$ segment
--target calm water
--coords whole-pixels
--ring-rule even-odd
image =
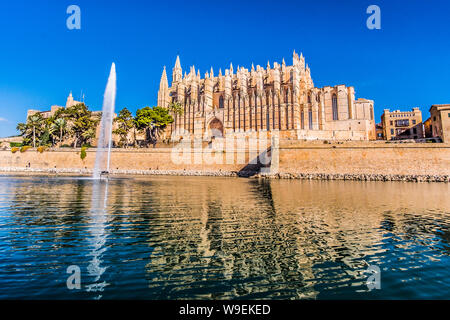
[[[0,176],[0,298],[53,299],[136,299],[307,299],[450,298],[450,184],[317,181],[262,181],[232,178],[187,177],[155,177],[115,178],[107,183],[69,177],[45,177]],[[78,264],[81,271],[81,290],[67,290],[67,267]],[[381,271],[381,289],[369,291],[366,285],[368,265],[378,266]]]

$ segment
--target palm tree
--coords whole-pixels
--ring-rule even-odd
[[[170,103],[168,107],[169,112],[173,113],[175,115],[183,115],[184,111],[182,105],[177,101],[173,101],[175,102]]]
[[[58,132],[59,134],[59,143],[62,143],[63,139],[63,133],[65,133],[67,129],[67,121],[63,118],[58,118],[52,123],[51,128],[51,132]]]
[[[41,132],[42,131],[42,127],[44,123],[44,120],[41,114],[40,113],[36,113],[36,114],[29,116],[27,120],[26,126],[30,128],[32,128],[33,136],[33,146],[35,149],[36,145],[36,134]]]
[[[85,143],[90,143],[92,139],[94,139],[96,136],[96,130],[93,128],[89,128],[80,135]]]

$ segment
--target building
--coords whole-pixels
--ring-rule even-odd
[[[355,88],[342,85],[316,88],[313,83],[310,70],[303,57],[293,52],[293,65],[287,66],[284,61],[280,64],[276,63],[271,66],[269,61],[265,69],[258,65],[250,70],[240,67],[234,70],[232,63],[223,75],[220,69],[218,75],[214,74],[213,67],[202,79],[198,70],[193,66],[183,75],[179,57],[177,57],[172,73],[172,81],[169,87],[165,66],[162,75],[158,95],[158,106],[167,107],[173,102],[180,103],[185,113],[181,116],[174,115],[175,120],[172,126],[172,139],[177,140],[186,134],[207,140],[214,136],[246,136],[252,133],[264,131],[270,135],[276,132],[281,138],[292,139],[363,140],[375,140],[374,104],[372,100],[361,99],[355,100]]]
[[[44,119],[47,119],[51,117],[55,114],[57,110],[62,109],[66,109],[75,105],[80,104],[84,104],[84,102],[76,101],[73,97],[71,91],[69,95],[67,98],[65,106],[53,105],[51,106],[50,110],[45,111],[41,111],[33,109],[29,109],[27,112],[27,118],[37,113],[40,113]],[[101,117],[101,111],[92,111],[92,117]],[[96,135],[97,139],[99,137],[100,127],[100,121],[96,129]],[[64,141],[63,140],[62,144],[71,144],[73,143],[72,139],[68,139]],[[94,142],[93,140],[93,145],[96,145],[96,138]],[[118,115],[114,114],[113,116],[114,118]]]
[[[431,118],[429,118],[423,123],[424,125],[424,132],[425,138],[429,138],[433,137],[432,131]]]
[[[382,123],[379,123],[375,125],[376,135],[376,140],[384,140],[383,126]]]
[[[387,140],[414,139],[421,139],[424,137],[424,133],[422,121],[422,114],[419,108],[414,108],[410,111],[402,111],[398,110],[390,112],[390,109],[384,109],[384,112],[381,117],[381,123],[383,127],[383,131],[384,137]]]
[[[442,141],[447,143],[450,142],[450,104],[443,104],[441,105],[435,105],[431,106],[430,111],[430,115],[429,124],[429,131],[430,137],[439,137]]]
[[[35,110],[31,109],[27,111],[27,118],[32,115],[37,113],[41,114],[43,118],[47,119],[54,115],[57,110],[71,107],[72,106],[83,103],[84,102],[74,101],[71,91],[66,101],[66,103],[65,107],[56,105],[51,106],[50,110],[48,111],[43,111]]]

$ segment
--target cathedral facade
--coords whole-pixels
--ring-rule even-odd
[[[303,56],[293,52],[293,65],[287,66],[284,61],[280,64],[275,62],[272,67],[268,61],[267,68],[252,65],[251,70],[239,67],[234,71],[232,63],[223,75],[221,69],[216,77],[212,68],[201,79],[200,72],[191,66],[188,74],[182,70],[179,57],[177,57],[172,73],[172,82],[169,88],[166,70],[163,70],[158,95],[158,106],[167,107],[175,101],[183,108],[183,115],[174,115],[174,122],[171,127],[172,139],[177,140],[186,135],[207,140],[216,137],[244,136],[263,131],[270,135],[276,134],[282,139],[329,140],[375,140],[374,101],[363,99],[355,100],[355,88],[341,85],[316,88],[312,79],[310,69],[306,64]]]

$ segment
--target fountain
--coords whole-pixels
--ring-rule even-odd
[[[97,145],[97,148],[95,164],[93,175],[93,179],[100,179],[103,173],[109,174],[110,164],[110,158],[112,139],[112,131],[113,117],[115,105],[116,89],[116,74],[115,65],[113,62],[112,64],[104,96],[102,114],[100,126],[100,133]]]

